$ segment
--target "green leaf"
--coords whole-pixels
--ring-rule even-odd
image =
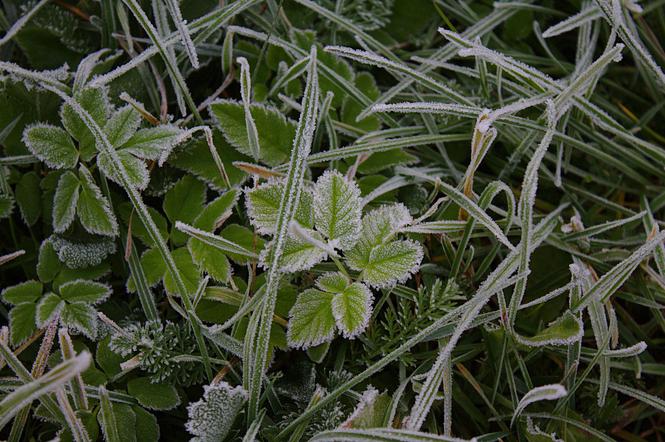
[[[77,212],[81,223],[88,232],[109,236],[116,236],[118,233],[118,226],[115,216],[112,211],[108,201],[94,181],[90,173],[84,166],[79,167],[79,176],[81,187],[77,208]]]
[[[274,234],[281,199],[284,189],[284,180],[273,180],[251,189],[247,188],[245,191],[247,210],[252,224],[260,234]],[[311,193],[303,189],[294,217],[303,227],[309,228],[313,228],[313,210],[312,212],[313,197]]]
[[[52,168],[57,169],[65,169],[75,167],[78,161],[79,154],[69,134],[64,130],[58,127],[44,123],[39,123],[25,129],[23,136],[23,140],[26,145],[35,156]]]
[[[265,245],[265,241],[251,230],[244,226],[236,224],[230,224],[223,229],[218,235],[238,245],[251,252],[258,255]],[[251,259],[244,255],[228,252],[226,252],[227,257],[239,264],[247,264]]]
[[[61,316],[61,322],[66,325],[75,329],[81,332],[91,339],[95,339],[97,332],[97,313],[93,306],[83,303],[65,303],[64,307],[62,307]]]
[[[370,290],[364,284],[356,282],[345,288],[343,292],[336,294],[332,301],[332,311],[337,325],[339,329],[346,338],[351,339],[356,337],[366,329],[372,312],[372,304],[373,296]]]
[[[206,195],[206,186],[200,181],[190,175],[185,175],[166,194],[163,201],[163,208],[167,217],[173,225],[177,220],[191,225],[194,220],[202,211],[204,206]],[[172,233],[172,239],[178,244],[183,244],[187,238],[183,233],[173,230]]]
[[[336,247],[343,250],[351,248],[356,242],[360,234],[362,202],[360,196],[360,190],[354,182],[347,180],[340,172],[328,170],[318,179],[314,188],[314,221],[317,231],[321,232]]]
[[[111,335],[108,335],[98,342],[95,355],[95,360],[98,366],[103,370],[105,374],[111,377],[116,375],[122,371],[120,365],[125,359],[120,355],[111,350],[109,344],[111,339]]]
[[[349,417],[342,425],[343,428],[349,428],[364,429],[384,427],[385,418],[389,414],[392,400],[389,394],[383,393],[379,394],[377,390],[370,386],[363,394],[353,413]]]
[[[76,93],[75,98],[82,108],[88,112],[96,123],[102,127],[105,125],[111,107],[106,90],[101,88],[86,88]],[[78,141],[82,151],[91,156],[96,152],[94,137],[86,125],[72,108],[69,104],[63,104],[60,110],[60,114],[63,125],[70,135]]]
[[[11,344],[15,347],[19,345],[34,333],[36,329],[35,319],[36,311],[36,304],[33,302],[19,304],[12,308],[9,314],[9,320]]]
[[[326,258],[327,254],[324,250],[311,243],[293,235],[288,235],[284,243],[282,255],[280,262],[279,268],[281,272],[294,272],[308,270]],[[264,268],[268,269],[273,264],[270,260],[271,255],[271,249],[274,244],[274,240],[268,243],[262,251],[259,258],[259,264]],[[311,230],[306,231],[316,240],[323,241],[323,237],[318,232]]]
[[[150,177],[146,163],[125,150],[121,150],[116,153],[124,167],[130,182],[132,186],[140,190],[145,189],[149,183]],[[110,155],[105,152],[100,152],[97,157],[97,166],[103,171],[105,175],[118,184],[122,184],[122,181],[116,172]]]
[[[215,247],[205,243],[195,238],[191,238],[188,242],[187,248],[190,252],[193,260],[199,267],[203,271],[207,273],[214,279],[221,282],[225,282],[231,277],[231,267],[225,253],[221,250]]]
[[[159,283],[165,275],[166,267],[159,251],[156,247],[145,251],[140,258],[140,262],[147,282],[150,287],[153,287]],[[127,282],[127,291],[134,293],[136,290],[135,283],[131,275]]]
[[[358,241],[354,247],[346,253],[346,257],[350,266],[354,269],[359,271],[368,265],[371,253],[374,248],[392,239],[401,227],[409,224],[413,220],[407,208],[401,204],[393,204],[384,206],[366,213],[362,220],[362,225],[360,237]]]
[[[83,303],[96,304],[106,299],[112,292],[111,288],[105,284],[93,281],[83,280],[76,280],[60,285],[59,292],[61,298],[70,303]]]
[[[202,441],[221,441],[225,439],[237,416],[247,400],[247,392],[240,386],[232,387],[227,383],[223,381],[216,384],[204,386],[203,398],[191,404],[188,408],[188,420],[185,427],[189,433],[196,436]]]
[[[52,220],[53,228],[57,233],[62,233],[70,226],[74,219],[79,198],[80,182],[77,176],[72,171],[68,171],[60,176],[53,201],[53,205]]]
[[[185,247],[173,250],[172,254],[173,258],[180,273],[188,293],[193,294],[196,290],[198,286],[200,273],[198,268],[194,262],[190,253]],[[163,283],[166,290],[170,293],[175,294],[179,294],[176,283],[171,275],[167,270],[164,275]]]
[[[53,317],[61,311],[65,303],[60,297],[53,293],[47,293],[40,301],[37,306],[36,315],[36,323],[41,328],[45,326]]]
[[[11,214],[13,210],[14,206],[14,198],[10,195],[0,194],[0,219],[8,218]]]
[[[289,314],[289,319],[287,335],[288,345],[292,347],[305,349],[306,348],[318,345],[333,339],[335,328],[335,318],[333,314],[332,303],[335,295],[333,294],[314,289],[307,289],[299,295]]]
[[[35,303],[41,296],[43,288],[42,283],[33,280],[29,280],[7,288],[3,289],[1,296],[4,302],[14,305],[17,305],[25,303]]]
[[[161,125],[156,127],[141,129],[131,136],[122,146],[122,151],[128,152],[140,158],[151,160],[157,160],[163,151],[168,151],[173,148],[183,131],[176,126],[168,125]]]
[[[132,409],[134,411],[136,418],[136,438],[142,442],[159,442],[160,428],[155,416],[139,406],[133,406]]]
[[[520,335],[514,335],[519,343],[532,347],[539,347],[549,345],[568,345],[578,341],[582,338],[584,331],[582,321],[569,311],[566,311],[563,316],[533,337],[527,337]]]
[[[545,385],[533,388],[524,395],[516,407],[511,420],[511,426],[514,421],[529,404],[540,401],[547,400],[555,400],[563,397],[567,395],[567,390],[562,385],[556,384],[551,384],[549,385]]]
[[[48,239],[43,241],[40,247],[37,266],[37,274],[41,282],[51,282],[56,277],[58,273],[63,267],[59,260],[51,240]]]
[[[196,217],[193,224],[196,228],[208,231],[214,231],[214,230],[220,226],[218,225],[231,215],[234,206],[237,202],[240,193],[238,189],[231,189],[206,205],[202,212]]]
[[[23,174],[15,189],[15,198],[24,221],[29,226],[34,225],[40,217],[42,210],[41,200],[37,196],[41,194],[40,185],[40,179],[36,172],[33,171]]]
[[[380,245],[372,249],[369,256],[368,262],[361,266],[356,266],[354,262],[350,266],[355,270],[361,271],[361,279],[373,287],[381,288],[390,286],[398,282],[404,282],[414,273],[418,270],[423,257],[423,251],[420,244],[411,240],[397,240],[389,243]]]
[[[345,276],[339,272],[331,272],[323,275],[318,278],[315,283],[318,288],[325,291],[332,293],[342,293],[349,285],[349,279]]]
[[[276,166],[288,160],[295,133],[295,123],[287,118],[278,110],[259,104],[254,103],[249,105],[250,111],[256,126],[258,134],[258,141],[261,148],[260,157],[263,162],[272,166]],[[229,100],[218,100],[210,105],[210,114],[214,116],[226,139],[229,143],[245,155],[249,156],[253,154],[249,141],[244,110],[242,103]]]
[[[116,111],[104,126],[104,131],[110,143],[117,149],[129,140],[139,128],[141,121],[141,115],[130,105],[126,105]]]
[[[174,386],[167,384],[152,384],[149,378],[136,378],[129,381],[127,384],[128,393],[136,398],[141,405],[149,409],[156,410],[169,410],[177,407],[180,403],[180,399]]]

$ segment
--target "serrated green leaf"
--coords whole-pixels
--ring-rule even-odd
[[[324,250],[311,243],[293,235],[288,235],[284,243],[282,255],[279,268],[281,272],[294,272],[308,270],[326,258],[327,254]],[[273,263],[270,261],[271,251],[275,241],[271,241],[265,247],[260,255],[259,262],[262,267],[269,268]],[[323,237],[318,232],[311,230],[305,230],[316,240],[323,241]]]
[[[236,224],[230,224],[223,229],[218,235],[238,245],[251,252],[258,255],[265,245],[265,241],[251,230],[244,226]],[[228,252],[226,254],[230,259],[239,264],[246,264],[251,260],[247,256]]]
[[[14,305],[17,305],[25,303],[35,303],[41,296],[43,288],[43,284],[37,281],[29,280],[7,288],[3,289],[1,296],[4,302]]]
[[[339,272],[331,272],[323,275],[318,278],[315,283],[318,288],[325,291],[332,293],[341,293],[348,287],[350,282],[348,278],[344,275]]]
[[[340,293],[336,294],[332,301],[332,310],[337,326],[345,338],[351,339],[363,332],[367,326],[372,312],[372,304],[373,296],[371,292],[364,284],[356,282],[348,286]]]
[[[121,372],[120,364],[124,362],[125,358],[111,350],[109,345],[111,338],[110,334],[98,342],[95,354],[95,360],[97,364],[104,372],[107,376],[111,377]]]
[[[366,267],[369,263],[371,253],[374,248],[392,239],[399,229],[412,221],[412,218],[407,208],[401,204],[394,204],[380,207],[365,214],[362,219],[362,227],[359,239],[353,248],[348,251],[345,255],[350,266],[354,269],[359,271]]]
[[[26,302],[14,306],[9,313],[10,337],[12,346],[16,347],[19,345],[34,333],[36,329],[35,319],[36,311],[36,304],[33,302]]]
[[[175,126],[169,125],[161,125],[156,127],[140,129],[129,138],[122,146],[122,150],[131,153],[140,158],[152,160],[157,160],[163,151],[171,150],[182,133],[182,130]]]
[[[76,303],[80,302],[84,303],[95,304],[104,300],[112,293],[111,288],[105,284],[93,281],[85,280],[76,280],[60,285],[59,292],[61,298],[70,303]]]
[[[203,398],[196,402],[191,403],[188,409],[188,420],[185,426],[188,432],[202,441],[221,441],[225,439],[237,416],[247,400],[247,392],[240,386],[232,387],[224,380],[216,384],[204,386]]]
[[[328,170],[317,181],[314,187],[313,205],[314,209],[314,222],[316,229],[326,237],[336,247],[343,250],[351,248],[356,242],[360,234],[362,202],[360,196],[360,190],[357,185],[338,172]]]
[[[136,378],[129,381],[127,384],[128,393],[136,398],[141,405],[149,409],[156,410],[169,410],[174,408],[180,404],[180,399],[173,385],[165,384],[159,384],[151,383],[150,378]]]
[[[284,184],[283,180],[275,180],[263,184],[255,188],[245,190],[247,209],[252,224],[260,234],[274,234],[280,203],[284,189]],[[298,221],[302,227],[313,228],[313,213],[312,209],[313,197],[309,191],[302,190],[299,203],[294,215],[294,219]]]
[[[306,348],[318,345],[333,339],[336,324],[332,306],[332,302],[335,295],[333,294],[314,289],[308,289],[301,293],[296,301],[289,314],[289,321],[287,335],[287,340],[290,347],[301,348]]]
[[[258,141],[261,148],[260,157],[263,162],[269,165],[274,166],[281,164],[289,158],[290,150],[295,133],[296,126],[294,122],[284,117],[282,113],[275,109],[254,103],[249,105],[251,115],[255,123],[258,134]],[[242,103],[229,100],[220,100],[210,104],[210,113],[215,118],[227,141],[242,153],[251,157],[253,153],[249,142],[244,109]]]
[[[79,177],[81,186],[79,198],[77,206],[77,212],[80,221],[83,226],[88,232],[109,236],[116,236],[118,233],[118,226],[115,216],[112,211],[108,201],[94,181],[89,171],[82,166],[79,170]]]
[[[75,167],[78,161],[79,154],[71,138],[67,132],[61,128],[48,124],[40,123],[25,129],[23,136],[23,140],[26,145],[35,156],[46,163],[50,167],[56,169],[65,169]]]
[[[146,163],[125,150],[121,150],[116,153],[124,167],[130,182],[133,187],[142,190],[146,188],[150,179],[148,169]],[[121,184],[121,178],[114,172],[113,162],[110,157],[106,152],[100,152],[97,157],[97,165],[103,173],[116,183]]]
[[[236,189],[231,189],[206,205],[205,207],[195,219],[193,224],[196,228],[208,231],[212,231],[218,227],[220,222],[231,215],[232,210],[238,199],[240,192]]]
[[[368,261],[361,266],[357,266],[355,262],[350,262],[351,267],[361,272],[361,279],[373,287],[381,288],[395,284],[397,282],[404,282],[414,273],[418,270],[423,256],[423,250],[419,243],[409,240],[399,240],[379,245],[373,248],[369,255]]]
[[[13,210],[14,206],[14,198],[10,195],[0,194],[0,219],[6,218],[10,216]]]
[[[386,416],[390,411],[391,401],[391,397],[386,392],[379,394],[377,390],[372,387],[369,387],[363,394],[361,399],[352,413],[342,426],[346,428],[366,429],[383,427]]]
[[[70,226],[74,219],[79,198],[80,186],[80,182],[77,176],[72,171],[67,171],[61,176],[57,186],[53,200],[52,222],[54,230],[59,233],[64,232]]]
[[[141,115],[130,105],[126,105],[116,111],[106,123],[104,126],[104,131],[110,143],[117,149],[129,140],[139,128],[141,121]]]
[[[83,303],[65,303],[61,311],[61,323],[73,328],[81,332],[91,339],[95,339],[97,332],[97,313],[93,306]]]
[[[109,113],[110,105],[106,90],[99,88],[86,88],[76,93],[75,98],[84,110],[88,112],[96,123],[102,127],[105,125]],[[65,103],[60,110],[60,114],[63,125],[70,135],[78,141],[82,151],[91,155],[96,153],[94,137],[86,125],[70,105]],[[86,155],[83,155],[85,160]]]
[[[15,189],[15,198],[24,221],[29,226],[35,225],[40,216],[42,211],[42,207],[40,199],[35,197],[41,193],[40,188],[40,179],[36,172],[33,171],[23,174]]]
[[[61,311],[65,303],[60,297],[53,293],[47,293],[40,301],[37,306],[36,315],[36,323],[40,328],[47,324],[54,316]]]
[[[193,261],[204,271],[214,279],[221,282],[225,282],[231,277],[231,267],[225,252],[217,248],[207,244],[195,238],[191,238],[188,242],[187,247],[191,254]]]

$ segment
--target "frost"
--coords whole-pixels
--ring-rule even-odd
[[[587,23],[594,21],[603,16],[602,11],[595,5],[588,5],[579,12],[556,24],[551,26],[542,33],[542,37],[547,38],[553,37],[578,28]]]
[[[355,244],[360,234],[361,216],[361,205],[360,190],[357,185],[336,171],[328,170],[318,179],[314,187],[314,223],[317,230],[323,234],[330,240],[337,241],[340,249],[347,250]]]
[[[264,234],[274,234],[278,215],[280,201],[284,190],[285,180],[281,179],[273,179],[255,188],[246,188],[244,190],[247,209],[251,224],[256,228],[257,232]],[[306,188],[300,194],[300,200],[294,214],[294,219],[298,221],[303,227],[312,227],[313,223],[312,204],[313,196]]]
[[[178,1],[176,0],[166,0],[166,5],[179,33],[180,33],[181,41],[190,60],[194,69],[199,69],[199,62],[195,47],[190,35],[186,20],[183,20]]]
[[[563,397],[567,395],[567,390],[562,385],[556,384],[551,384],[533,388],[533,389],[526,393],[519,402],[513,414],[511,421],[511,426],[515,420],[527,406],[535,402],[546,400],[555,400]]]
[[[26,127],[23,133],[23,141],[31,152],[38,158],[52,168],[61,169],[73,168],[77,164],[79,154],[71,138],[68,133],[59,127],[44,123],[39,123]]]
[[[64,232],[71,224],[75,217],[77,205],[79,197],[80,183],[76,175],[69,170],[60,177],[53,200],[52,223],[54,231],[58,233]]]
[[[289,313],[289,320],[287,332],[287,339],[290,347],[295,348],[307,348],[331,341],[333,339],[336,325],[334,316],[332,310],[332,300],[335,295],[330,293],[313,289],[307,289],[299,295],[295,303]]]
[[[81,165],[79,172],[79,176],[81,187],[77,208],[77,212],[82,225],[88,232],[108,236],[116,236],[118,233],[118,224],[109,202],[95,183],[89,171]]]
[[[539,427],[535,425],[530,417],[527,417],[527,431],[530,435],[534,436],[534,440],[543,440],[543,438],[552,442],[565,442],[564,440],[556,437],[556,433],[546,433],[539,428]]]
[[[320,248],[317,244],[323,241],[322,237],[317,231],[303,229],[308,237],[312,237],[313,241],[305,240],[298,236],[288,235],[283,244],[282,256],[279,262],[279,271],[287,273],[308,270],[328,257],[326,250]],[[271,255],[274,253],[275,239],[266,244],[259,257],[259,263],[263,268],[267,269],[272,266]]]
[[[69,269],[79,269],[97,265],[103,262],[107,256],[113,254],[116,250],[115,241],[108,239],[101,239],[97,241],[85,243],[86,242],[75,242],[55,234],[48,238],[57,254],[59,260],[65,264]]]
[[[227,383],[222,381],[217,384],[205,385],[202,399],[192,403],[188,406],[188,415],[189,419],[186,424],[186,428],[189,433],[195,436],[191,441],[204,442],[218,442],[224,440],[232,426],[234,421],[248,398],[248,393],[240,386],[232,387]]]
[[[239,56],[237,60],[241,67],[240,79],[241,87],[241,96],[243,104],[245,123],[247,134],[247,139],[250,150],[254,159],[258,161],[261,156],[261,148],[260,148],[258,131],[254,119],[252,115],[250,106],[251,102],[251,85],[250,68],[247,59]]]
[[[108,141],[115,147],[118,148],[127,142],[139,128],[141,121],[140,114],[130,105],[126,105],[116,111],[106,123],[104,126],[104,132],[106,133]]]
[[[371,317],[372,309],[373,296],[371,292],[363,283],[356,283],[351,284],[340,293],[336,294],[332,301],[332,312],[338,328],[346,339],[353,339],[365,330]]]

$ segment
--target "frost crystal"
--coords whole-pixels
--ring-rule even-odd
[[[108,239],[101,239],[90,242],[75,242],[55,234],[48,239],[52,242],[54,249],[58,255],[58,259],[71,269],[78,269],[97,265],[103,262],[108,255],[115,253],[116,248],[114,240]]]
[[[314,222],[317,230],[323,234],[330,240],[337,240],[340,249],[345,250],[351,248],[356,242],[360,232],[361,210],[360,190],[357,185],[338,172],[328,170],[318,179],[314,187]]]
[[[224,440],[232,426],[233,422],[248,398],[248,393],[240,386],[232,387],[227,383],[223,381],[219,383],[205,386],[202,399],[189,405],[188,410],[189,419],[186,424],[186,428],[189,433],[195,436],[191,441],[204,442],[218,442]]]

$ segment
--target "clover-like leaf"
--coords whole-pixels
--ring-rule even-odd
[[[60,177],[53,200],[52,224],[55,231],[59,233],[64,232],[71,224],[75,218],[77,206],[79,198],[80,187],[80,182],[77,176],[72,171],[67,171]]]
[[[83,226],[88,232],[109,236],[116,236],[118,233],[118,226],[117,221],[108,201],[94,181],[90,173],[85,167],[81,166],[79,170],[79,177],[81,185],[77,208],[77,212],[80,221]]]
[[[196,437],[192,439],[201,442],[215,442],[224,440],[232,426],[233,422],[248,398],[248,393],[240,386],[232,387],[227,383],[222,381],[218,383],[205,386],[203,396],[199,401],[191,403],[188,408],[188,420],[186,424],[187,431]]]
[[[284,188],[284,180],[273,180],[251,189],[246,187],[245,191],[247,210],[251,223],[256,229],[258,233],[268,235],[274,233],[280,204]],[[313,222],[312,204],[313,198],[311,193],[303,189],[298,206],[294,215],[294,219],[302,226],[306,228],[313,228]]]
[[[332,301],[335,295],[334,294],[314,289],[307,289],[299,295],[289,314],[289,321],[287,335],[289,347],[302,348],[312,347],[333,339],[336,324],[332,308]]]
[[[77,112],[68,103],[63,103],[60,109],[60,117],[64,127],[71,136],[79,142],[79,147],[81,151],[81,156],[86,160],[92,157],[97,151],[95,147],[95,138],[87,126],[81,119]],[[93,119],[99,126],[103,127],[106,123],[111,107],[108,96],[108,91],[104,88],[92,88],[88,87],[77,92],[74,97],[81,107],[88,112]]]
[[[316,229],[342,250],[350,249],[356,242],[360,233],[362,205],[360,195],[360,190],[355,183],[347,179],[337,171],[326,171],[317,181],[314,187],[314,222]]]
[[[75,167],[78,161],[79,153],[70,136],[66,131],[59,127],[44,123],[40,123],[26,128],[23,134],[23,141],[32,153],[38,158],[43,161],[50,167],[57,169],[63,169]]]

